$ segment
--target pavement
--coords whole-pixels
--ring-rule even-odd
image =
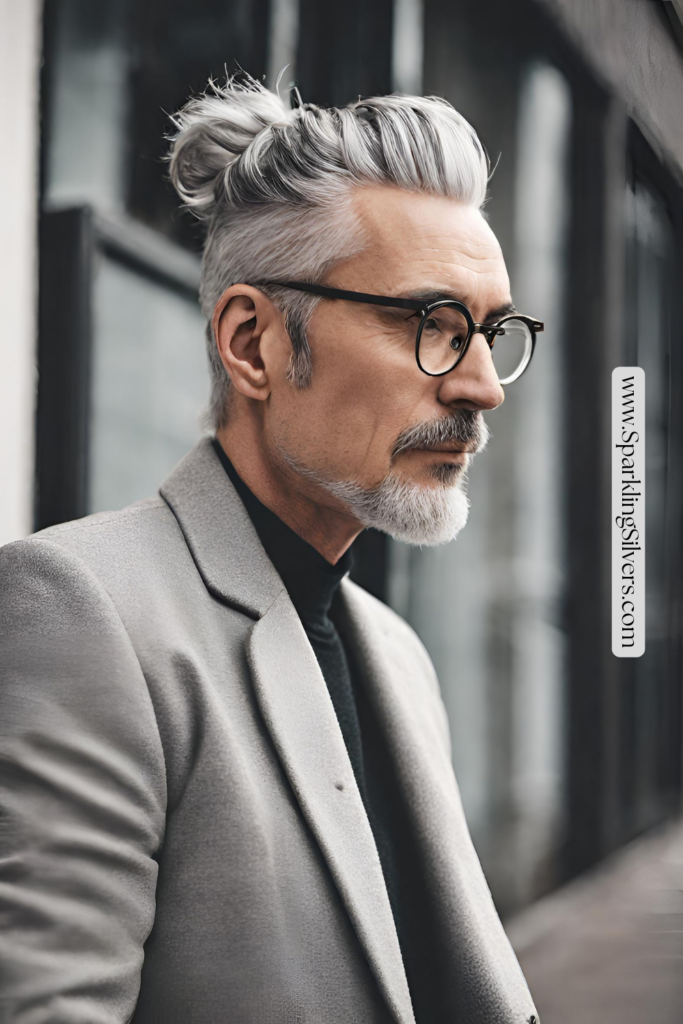
[[[525,974],[543,1024],[683,1024],[683,820],[642,836],[592,870],[505,923]]]

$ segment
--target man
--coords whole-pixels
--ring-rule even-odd
[[[214,437],[202,440],[169,476],[155,499],[45,531],[0,552],[2,660],[2,1019],[20,1024],[283,1022],[529,1024],[537,1015],[499,921],[467,831],[451,766],[447,723],[433,668],[419,640],[395,614],[347,580],[351,543],[367,524],[418,545],[450,541],[467,519],[464,471],[487,437],[481,414],[503,402],[502,381],[511,383],[528,365],[539,323],[514,312],[501,250],[480,211],[487,185],[487,161],[473,130],[446,102],[387,96],[331,110],[300,104],[291,111],[256,82],[230,82],[189,103],[177,117],[170,174],[184,202],[208,223],[200,297],[209,322]]]

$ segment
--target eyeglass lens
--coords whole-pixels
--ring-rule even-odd
[[[419,342],[419,361],[423,370],[431,374],[440,374],[446,372],[454,366],[462,356],[469,331],[468,322],[460,311],[447,305],[432,311],[423,319]]]
[[[420,366],[429,374],[441,374],[447,372],[455,366],[463,355],[469,328],[468,322],[458,308],[443,306],[430,312],[423,320],[420,334],[418,354]],[[505,333],[496,335],[491,352],[494,365],[501,383],[509,383],[519,377],[530,361],[533,348],[533,338],[530,328],[521,320],[511,319],[504,322],[503,326]]]
[[[503,322],[504,334],[498,334],[494,336],[491,353],[494,364],[500,383],[510,383],[518,378],[527,366],[533,352],[533,338],[531,330],[525,322],[517,319],[511,319]]]

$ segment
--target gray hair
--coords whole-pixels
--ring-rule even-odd
[[[311,380],[311,356],[305,329],[319,298],[263,284],[267,280],[302,280],[321,283],[334,266],[362,250],[365,240],[351,203],[355,187],[378,184],[452,198],[480,208],[486,199],[488,160],[474,129],[448,102],[440,98],[394,95],[361,100],[341,108],[325,108],[306,103],[289,110],[280,97],[249,76],[220,85],[211,81],[205,93],[190,100],[172,119],[177,132],[171,137],[170,177],[183,203],[207,225],[200,290],[201,306],[209,322],[207,340],[213,382],[209,414],[215,428],[226,423],[229,380],[218,353],[211,325],[214,309],[224,291],[235,282],[256,285],[281,309],[292,344],[289,378],[300,387]]]

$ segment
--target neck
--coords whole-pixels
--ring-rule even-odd
[[[263,447],[241,421],[239,425],[232,421],[216,432],[216,437],[240,477],[258,499],[304,540],[313,547],[331,564],[336,564],[362,530],[362,525],[349,514],[326,503],[334,500],[323,494],[317,494],[314,484],[298,475],[291,467],[275,463],[267,457]]]

